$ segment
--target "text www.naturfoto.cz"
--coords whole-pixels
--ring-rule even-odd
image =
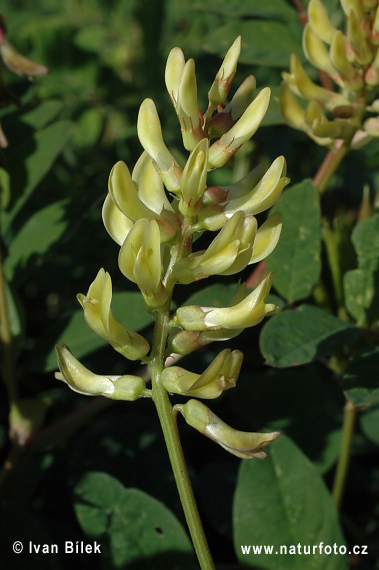
[[[281,545],[278,550],[274,550],[274,545],[241,545],[242,554],[248,555],[250,554],[255,555],[266,554],[273,555],[271,554],[308,555],[324,554],[328,555],[333,554],[337,555],[338,554],[343,555],[348,554],[363,555],[368,554],[367,549],[367,545],[357,546],[356,544],[349,552],[344,544],[339,546],[335,543],[333,546],[329,545],[325,545],[322,541],[317,545],[302,545],[299,543],[296,545]]]

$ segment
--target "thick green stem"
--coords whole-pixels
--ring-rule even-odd
[[[165,354],[167,337],[169,332],[170,310],[171,299],[174,283],[172,276],[172,270],[175,262],[183,256],[191,237],[191,219],[186,218],[183,223],[182,234],[177,245],[172,251],[172,257],[163,282],[169,294],[169,298],[165,305],[157,311],[153,342],[151,354],[150,366],[153,398],[158,414],[182,506],[201,570],[211,570],[215,568],[201,521],[185,461],[177,425],[176,416],[166,390],[161,382],[161,375],[165,365]]]
[[[344,415],[339,459],[338,460],[332,492],[332,498],[337,508],[340,508],[343,496],[348,469],[351,448],[356,416],[357,412],[357,408],[348,400],[344,408]]]

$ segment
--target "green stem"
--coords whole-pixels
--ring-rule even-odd
[[[348,469],[351,448],[356,416],[357,412],[357,408],[349,401],[347,401],[344,408],[344,415],[342,431],[342,435],[339,458],[338,460],[332,492],[332,498],[337,508],[339,509],[342,501]]]
[[[4,275],[1,251],[1,246],[0,248],[0,314],[1,334],[2,356],[3,364],[2,368],[3,372],[3,380],[6,386],[10,407],[16,405],[18,394],[15,378],[13,351],[13,341],[10,323],[8,302],[6,288],[6,283]]]
[[[201,570],[214,570],[214,565],[200,517],[184,457],[176,420],[176,415],[170,402],[168,394],[161,381],[161,375],[164,369],[166,344],[169,329],[171,296],[174,286],[174,281],[172,277],[172,269],[176,261],[183,256],[191,237],[191,219],[185,218],[182,230],[182,235],[177,246],[173,248],[171,261],[166,273],[164,283],[169,294],[169,298],[165,305],[161,308],[157,312],[151,355],[150,365],[153,399],[157,410],[177,487],[182,506]]]
[[[343,285],[340,263],[339,244],[334,231],[331,228],[327,222],[323,220],[322,228],[323,232],[323,239],[325,246],[330,270],[333,283],[338,316],[343,319],[347,319],[347,312],[345,307]]]
[[[336,150],[330,150],[327,154],[313,180],[314,184],[318,190],[321,196],[323,194],[336,170],[347,153],[349,151],[350,147],[351,140],[347,140]]]

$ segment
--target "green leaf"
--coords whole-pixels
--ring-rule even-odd
[[[252,566],[261,570],[320,570],[341,570],[347,568],[346,555],[320,552],[319,544],[332,549],[334,544],[346,553],[345,542],[339,525],[338,514],[323,480],[309,461],[289,438],[282,436],[268,447],[268,460],[245,460],[241,464],[234,501],[234,544],[238,559],[246,567]],[[298,553],[298,546],[310,548],[310,553]],[[272,554],[264,554],[264,546],[272,548]],[[263,552],[254,554],[254,547],[262,547]],[[243,554],[242,547],[251,549],[249,554]],[[283,548],[287,546],[287,554]]]
[[[11,183],[11,195],[15,200],[9,213],[4,216],[4,234],[8,231],[13,220],[36,187],[41,181],[50,169],[53,163],[66,144],[73,131],[73,124],[69,121],[63,120],[52,124],[33,134],[15,148],[9,156],[8,160]]]
[[[362,325],[366,324],[367,320],[375,320],[379,318],[379,214],[373,217],[365,219],[358,223],[352,234],[352,240],[358,259],[358,269],[346,272],[343,282],[346,306],[350,314]]]
[[[379,368],[379,347],[370,348],[366,348],[358,352],[352,356],[347,365],[343,378],[343,385],[347,398],[355,405],[362,405],[375,403],[379,403],[379,381],[376,372]]]
[[[35,370],[42,369],[46,372],[57,369],[55,345],[62,343],[68,345],[75,357],[79,359],[108,344],[105,340],[97,335],[86,323],[81,308],[73,312],[68,321],[61,320],[51,327],[45,337],[41,339],[28,364],[29,369]],[[153,322],[153,316],[146,312],[143,297],[139,292],[115,292],[112,298],[112,311],[116,319],[129,329],[136,331],[140,330]]]
[[[275,272],[274,286],[278,293],[287,299],[291,303],[308,297],[311,293],[314,286],[318,283],[321,269],[320,255],[321,251],[321,241],[320,210],[318,194],[311,180],[306,180],[286,190],[279,202],[271,211],[281,211],[283,218],[283,227],[279,243],[267,260],[268,269]]]
[[[200,11],[209,11],[235,18],[256,16],[261,18],[286,19],[296,17],[296,11],[292,8],[283,0],[267,0],[263,2],[260,0],[246,0],[242,3],[238,0],[204,0],[200,3],[195,2],[194,8]]]
[[[156,569],[193,569],[194,561],[192,546],[186,532],[172,513],[160,502],[138,489],[127,489],[116,479],[104,473],[87,473],[75,487],[75,510],[80,526],[87,535],[100,540],[102,553],[101,561],[103,568],[110,568],[110,563],[117,567],[128,567],[142,569],[148,567]]]
[[[258,20],[234,20],[225,25],[220,27],[213,32],[209,34],[203,44],[204,49],[212,53],[223,57],[238,35],[242,35],[242,48],[239,62],[244,64],[266,66],[282,67],[287,68],[291,53],[295,53],[302,57],[301,42],[299,42],[291,30],[287,23],[283,23],[278,21],[256,19]],[[266,4],[262,2],[262,7]]]
[[[58,114],[62,110],[63,102],[58,100],[49,100],[41,102],[37,107],[22,112],[21,121],[26,124],[35,129],[40,129],[53,120]]]
[[[308,305],[303,305],[297,310],[287,310],[272,317],[263,328],[260,339],[261,349],[267,363],[272,366],[281,367],[293,366],[309,362],[317,358],[329,356],[335,352],[343,349],[356,341],[363,334],[358,328],[318,308]]]
[[[40,210],[31,216],[12,241],[8,250],[8,255],[4,264],[5,271],[8,279],[12,280],[16,270],[24,270],[27,264],[35,266],[38,262],[40,257],[48,251],[51,245],[61,237],[67,226],[68,220],[64,219],[65,205],[67,201],[61,201],[52,204]]]
[[[379,406],[376,406],[360,415],[360,426],[362,430],[368,438],[378,445],[379,445]]]

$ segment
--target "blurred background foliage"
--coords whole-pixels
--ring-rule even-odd
[[[200,108],[206,109],[207,93],[223,56],[238,34],[242,34],[242,53],[234,86],[250,74],[256,75],[258,89],[270,85],[273,94],[268,114],[251,142],[218,175],[210,175],[210,182],[224,185],[238,179],[260,162],[268,165],[277,155],[284,154],[292,183],[313,177],[326,151],[281,123],[277,100],[282,71],[288,69],[290,53],[297,52],[310,75],[315,75],[304,60],[301,48],[302,27],[296,6],[284,0],[204,0],[200,2],[186,0],[3,0],[1,10],[7,19],[9,40],[23,55],[50,68],[50,74],[30,82],[4,69],[5,84],[20,97],[21,106],[9,105],[1,109],[0,120],[10,146],[1,151],[2,234],[5,256],[4,269],[9,285],[12,329],[17,357],[17,377],[22,398],[36,398],[41,406],[40,422],[44,429],[11,477],[3,480],[2,495],[7,500],[0,526],[5,555],[4,568],[17,567],[7,538],[54,542],[96,536],[76,500],[85,494],[79,482],[88,471],[106,472],[128,488],[135,487],[162,501],[184,523],[158,424],[150,402],[93,404],[58,384],[52,374],[57,369],[53,345],[63,341],[92,370],[113,375],[134,370],[87,327],[75,297],[78,292],[85,293],[101,266],[111,273],[115,288],[114,312],[119,321],[151,337],[151,317],[145,313],[138,291],[120,275],[117,264],[118,249],[104,229],[100,215],[110,169],[117,160],[124,160],[131,170],[142,151],[137,137],[136,124],[139,106],[145,97],[154,98],[161,120],[166,143],[181,164],[185,159],[178,123],[164,84],[164,67],[169,50],[177,45],[196,62]],[[238,388],[219,399],[214,409],[227,422],[246,430],[281,429],[291,437],[330,484],[338,452],[344,398],[337,377],[318,360],[297,368],[268,369],[259,350],[260,327],[254,327],[227,345],[246,354]],[[235,568],[236,560],[233,547],[232,506],[239,461],[180,424],[186,454],[211,547],[219,568]],[[353,447],[354,460],[346,494],[345,531],[352,544],[371,544],[370,564],[376,568],[374,538],[379,529],[379,467],[376,443],[358,430]],[[322,202],[326,218],[342,212],[347,234],[356,218],[365,183],[373,194],[377,186],[377,142],[363,152],[356,150],[339,170]],[[80,563],[81,568],[194,568],[190,547],[184,545],[177,567],[157,551],[153,562],[124,558],[72,557],[70,564]],[[176,303],[180,304],[192,295],[202,304],[224,305],[233,295],[233,279],[224,279],[221,285],[211,280],[177,289]],[[5,389],[1,387],[0,451],[4,460],[9,454],[8,413]],[[182,365],[198,372],[208,365],[220,347],[215,346],[185,358]],[[47,568],[66,568],[67,557],[45,558]],[[18,558],[19,567],[41,568],[38,558]],[[338,0],[325,2],[338,26]],[[346,253],[351,268],[356,259],[352,249]]]

